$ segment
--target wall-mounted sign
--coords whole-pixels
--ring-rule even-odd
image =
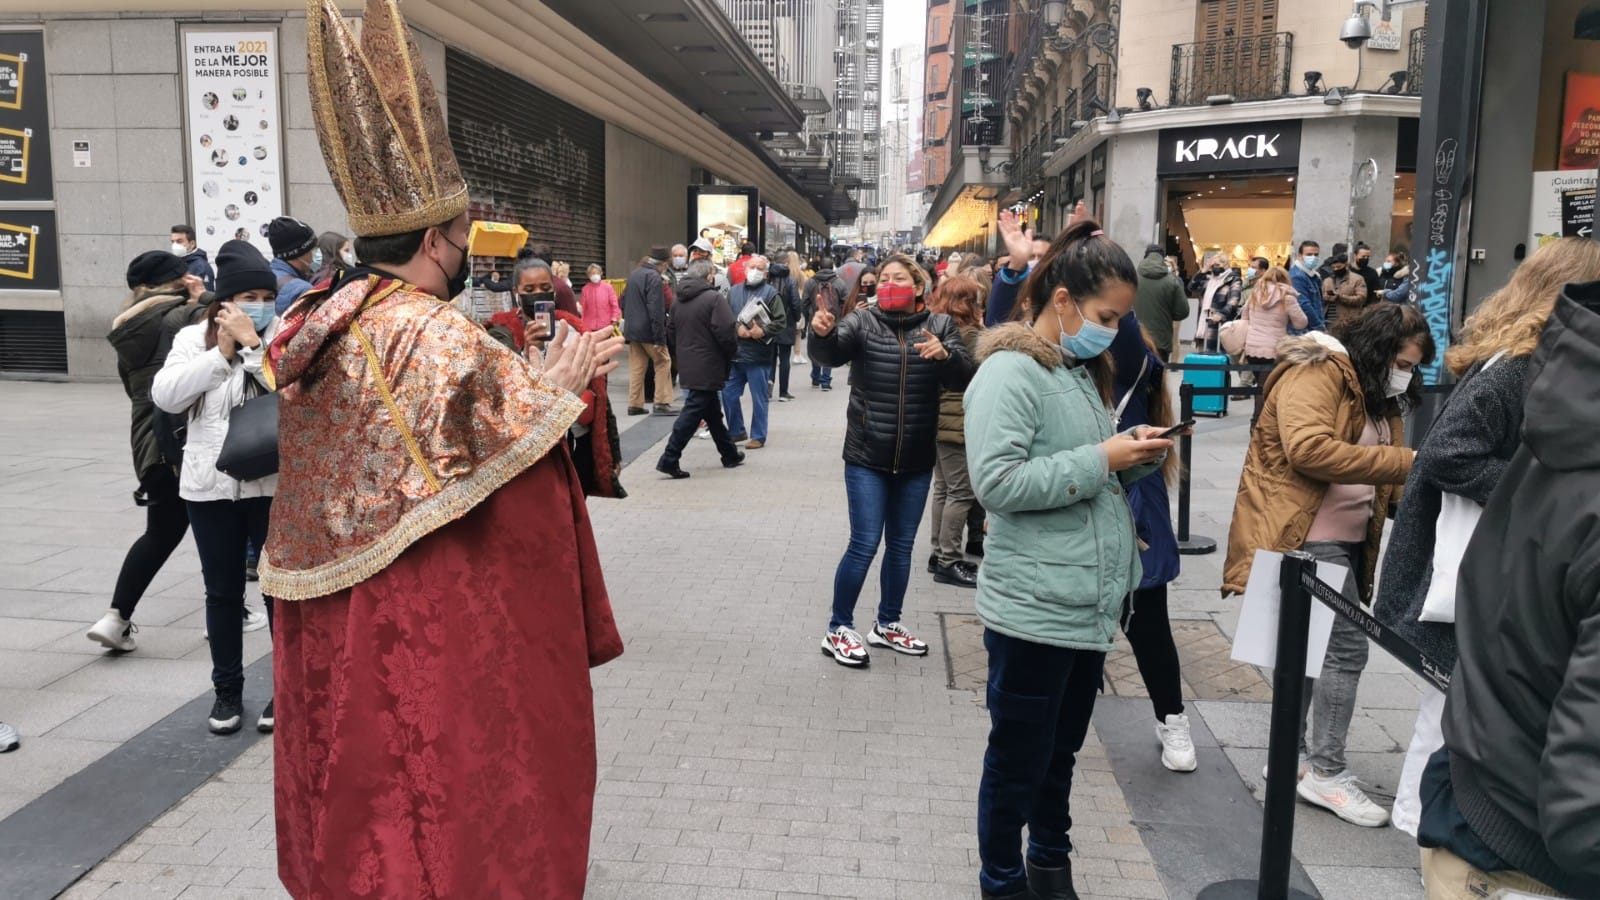
[[[1531,194],[1529,252],[1563,236],[1579,235],[1584,226],[1593,227],[1593,198],[1596,185],[1596,171],[1549,171],[1533,173]],[[1587,213],[1587,222],[1581,217]]]
[[[1097,190],[1101,188],[1106,184],[1107,168],[1107,146],[1103,143],[1091,151],[1090,164],[1090,186]]]
[[[60,290],[56,219],[56,212],[47,210],[0,210],[0,290]]]
[[[1566,76],[1558,168],[1563,170],[1595,169],[1600,162],[1600,75],[1575,72],[1568,72]]]
[[[91,143],[87,140],[74,140],[72,143],[74,168],[86,168],[91,167]]]
[[[249,241],[270,257],[266,229],[268,222],[285,213],[276,29],[260,27],[218,28],[199,26],[184,29],[182,37],[188,178],[197,243],[214,256],[221,243],[236,239]]]
[[[46,72],[42,31],[0,31],[0,203],[49,201],[53,199]]]
[[[1375,9],[1368,14],[1370,18],[1371,36],[1366,45],[1367,49],[1383,51],[1400,51],[1402,44],[1398,21],[1384,21],[1380,13]]]
[[[1232,123],[1160,131],[1157,175],[1186,175],[1219,173],[1297,170],[1300,152],[1301,126],[1298,120]]]

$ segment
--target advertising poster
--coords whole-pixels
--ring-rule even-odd
[[[1586,172],[1549,171],[1533,173],[1531,194],[1529,252],[1563,236],[1589,236],[1581,233],[1586,224],[1592,230],[1593,193],[1596,187],[1596,172],[1591,170]],[[1586,212],[1590,221],[1581,223],[1578,217]]]
[[[690,234],[709,239],[714,246],[713,259],[717,265],[724,266],[736,259],[742,242],[749,240],[762,247],[760,228],[762,223],[758,189],[754,187],[714,186],[690,185],[689,190]]]
[[[231,29],[191,28],[183,32],[183,66],[188,178],[197,243],[214,257],[221,244],[232,239],[248,240],[270,258],[266,229],[268,222],[284,213],[279,61],[276,30],[260,27]]]
[[[1558,168],[1562,170],[1595,169],[1600,162],[1600,75],[1574,72],[1568,72],[1566,76]]]
[[[56,213],[49,210],[0,210],[0,290],[43,290],[52,291],[60,289],[60,266],[57,245]]]
[[[42,33],[35,31],[0,31],[0,203],[48,201],[53,199],[46,73]]]

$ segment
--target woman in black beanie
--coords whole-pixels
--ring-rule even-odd
[[[228,734],[238,731],[243,716],[242,609],[245,586],[245,552],[247,543],[264,546],[277,475],[241,482],[216,469],[234,408],[270,389],[262,375],[262,357],[279,324],[273,310],[278,281],[259,251],[243,240],[225,243],[217,255],[216,302],[209,307],[203,321],[179,331],[166,362],[151,386],[151,397],[162,410],[187,416],[188,426],[179,485],[194,532],[206,589],[206,612],[216,697],[208,725],[213,733]],[[270,731],[274,722],[270,700],[257,723],[260,730]],[[264,598],[270,622],[272,598]]]
[[[202,309],[203,284],[189,273],[184,259],[166,251],[148,251],[131,260],[125,277],[131,292],[107,337],[117,354],[118,371],[131,405],[131,443],[138,486],[133,501],[147,512],[146,530],[128,550],[114,589],[111,608],[89,630],[85,636],[112,651],[129,652],[137,648],[131,620],[140,598],[188,531],[188,518],[178,490],[178,467],[181,461],[181,445],[169,439],[171,429],[150,399],[150,387],[180,329],[192,322]]]

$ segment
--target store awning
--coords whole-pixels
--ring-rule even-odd
[[[544,0],[546,5],[730,133],[751,135],[801,131],[804,115],[797,104],[770,73],[714,0]]]
[[[473,221],[468,240],[469,255],[513,258],[529,240],[528,232],[522,225],[485,221]]]

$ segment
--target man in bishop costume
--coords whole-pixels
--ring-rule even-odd
[[[450,305],[467,273],[468,197],[430,78],[394,0],[367,0],[359,43],[332,0],[309,0],[308,43],[311,98],[323,154],[350,218],[362,266],[295,303],[268,352],[266,369],[280,395],[280,485],[260,571],[263,592],[279,599],[275,648],[277,846],[281,880],[294,898],[531,898],[577,900],[583,895],[597,767],[589,669],[622,653],[583,496],[562,437],[584,407],[574,392],[610,368],[616,348],[588,334],[552,351],[547,370],[507,349]]]

